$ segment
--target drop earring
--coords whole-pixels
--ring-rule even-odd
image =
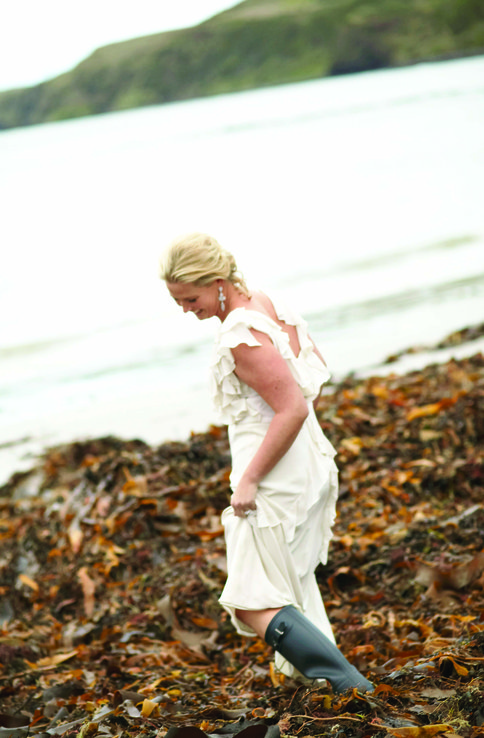
[[[218,296],[218,300],[219,300],[222,312],[226,311],[225,310],[225,305],[226,297],[223,291],[223,287],[220,285],[218,288],[219,293]]]

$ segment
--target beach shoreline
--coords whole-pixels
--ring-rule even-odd
[[[153,415],[154,398],[150,390],[125,399],[121,409],[116,401],[96,407],[88,407],[72,416],[71,431],[62,430],[62,434],[47,433],[36,438],[21,435],[22,425],[17,436],[13,426],[11,440],[0,443],[0,489],[9,482],[12,475],[29,473],[52,448],[91,441],[105,437],[117,437],[122,443],[136,438],[153,447],[168,443],[184,442],[195,434],[204,434],[217,422],[210,400],[208,389],[202,386],[186,390],[190,407],[190,427],[187,432],[185,419],[179,409],[176,396],[163,396],[158,415]],[[357,378],[386,377],[397,374],[401,379],[408,373],[421,371],[434,364],[442,364],[454,359],[458,361],[484,352],[484,323],[466,327],[447,335],[434,345],[410,347],[386,359],[382,363],[351,372],[346,376],[333,376],[329,384],[324,387],[324,394],[333,394],[339,385],[344,384],[347,377]],[[172,432],[169,437],[159,431],[168,413],[178,421],[179,432]],[[55,414],[50,418],[55,420]]]

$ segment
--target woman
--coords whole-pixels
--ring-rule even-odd
[[[322,385],[330,376],[323,359],[308,334],[305,321],[282,305],[273,303],[263,292],[249,291],[232,256],[211,237],[197,232],[172,242],[161,259],[161,276],[174,300],[187,312],[192,312],[201,320],[216,317],[221,321],[212,366],[212,393],[221,421],[227,423],[232,457],[231,504],[222,514],[227,547],[228,577],[219,602],[228,612],[238,633],[262,637],[276,649],[276,667],[287,675],[329,680],[335,693],[354,687],[366,692],[373,687],[338,650],[314,574],[318,562],[326,563],[337,496],[337,470],[333,460],[335,452],[318,423],[313,409]]]

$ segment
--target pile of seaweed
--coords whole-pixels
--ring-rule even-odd
[[[220,513],[229,502],[230,456],[225,428],[214,427],[185,441],[151,447],[139,440],[125,441],[111,437],[74,443],[49,450],[31,472],[15,474],[0,491],[0,738],[66,736],[126,738],[163,736],[171,729],[192,725],[191,735],[235,733],[248,725],[264,726],[261,735],[308,736],[460,736],[470,738],[484,734],[484,357],[479,354],[399,376],[346,378],[321,399],[317,414],[324,431],[338,450],[341,492],[329,563],[317,571],[318,580],[341,650],[376,686],[374,693],[334,695],[329,685],[302,684],[283,678],[273,670],[271,649],[259,640],[238,637],[217,601],[226,576],[226,559]]]

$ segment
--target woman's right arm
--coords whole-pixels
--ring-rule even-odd
[[[243,516],[245,512],[256,508],[255,499],[258,485],[291,447],[308,415],[307,403],[297,383],[284,360],[267,335],[256,331],[252,331],[261,345],[250,347],[246,344],[240,344],[232,349],[235,365],[235,373],[241,381],[253,388],[273,410],[274,414],[263,441],[244,472],[231,500],[231,504],[236,515]]]

